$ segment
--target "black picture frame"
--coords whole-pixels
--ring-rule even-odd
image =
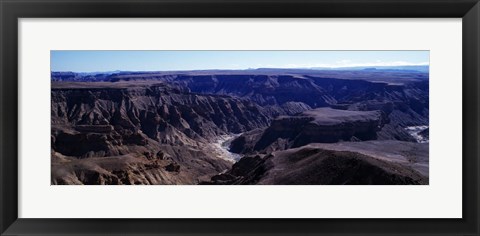
[[[1,90],[0,115],[0,165],[1,175],[0,194],[0,235],[7,235],[148,235],[302,235],[475,235],[479,235],[479,171],[479,117],[480,15],[480,5],[478,0],[299,0],[144,0],[95,1],[91,0],[0,0],[1,30],[1,71],[0,86]],[[459,219],[32,219],[18,218],[18,166],[17,162],[18,150],[18,36],[18,18],[43,18],[74,17],[206,17],[375,17],[401,18],[408,17],[463,18],[463,76],[462,80],[463,118],[463,218]]]

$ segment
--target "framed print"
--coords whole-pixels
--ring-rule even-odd
[[[99,1],[7,1],[1,1],[2,72],[1,77],[1,235],[96,235],[100,234],[161,235],[207,234],[212,235],[303,235],[377,234],[384,235],[478,235],[478,179],[479,1],[296,1]]]

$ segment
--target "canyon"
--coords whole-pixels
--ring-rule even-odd
[[[428,184],[428,160],[429,88],[428,73],[416,71],[377,70],[339,71],[263,69],[239,71],[127,72],[88,74],[69,72],[52,72],[51,97],[51,184],[144,184],[148,185],[171,184],[402,184]]]

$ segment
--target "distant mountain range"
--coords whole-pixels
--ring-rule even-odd
[[[409,66],[378,66],[358,67],[350,67],[332,68],[332,70],[372,70],[393,71],[401,71],[406,72],[404,71],[420,72],[424,72],[428,73],[429,71],[429,66],[427,65],[411,65]],[[319,68],[314,68],[317,69],[321,69]],[[322,68],[325,69],[327,68]]]
[[[370,71],[395,72],[395,71],[402,72],[412,72],[419,73],[417,72],[428,73],[429,71],[429,65],[408,65],[406,66],[372,66],[350,67],[322,67],[300,68],[260,68],[238,69],[218,69],[198,70],[158,71],[130,71],[124,70],[88,72],[57,71],[51,73],[72,73],[83,76],[100,75],[108,75],[126,73],[130,73],[134,74],[141,73],[164,72],[227,72],[231,71],[254,72],[285,72],[302,73],[306,71],[322,71],[326,70],[331,71],[349,71],[366,70]]]

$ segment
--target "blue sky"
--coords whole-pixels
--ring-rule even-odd
[[[289,68],[336,67],[379,66],[429,65],[429,51],[119,51],[93,51],[85,50],[81,51],[53,50],[51,54],[51,71],[96,72],[120,70],[125,71],[154,71],[187,70],[226,69],[270,68]]]

